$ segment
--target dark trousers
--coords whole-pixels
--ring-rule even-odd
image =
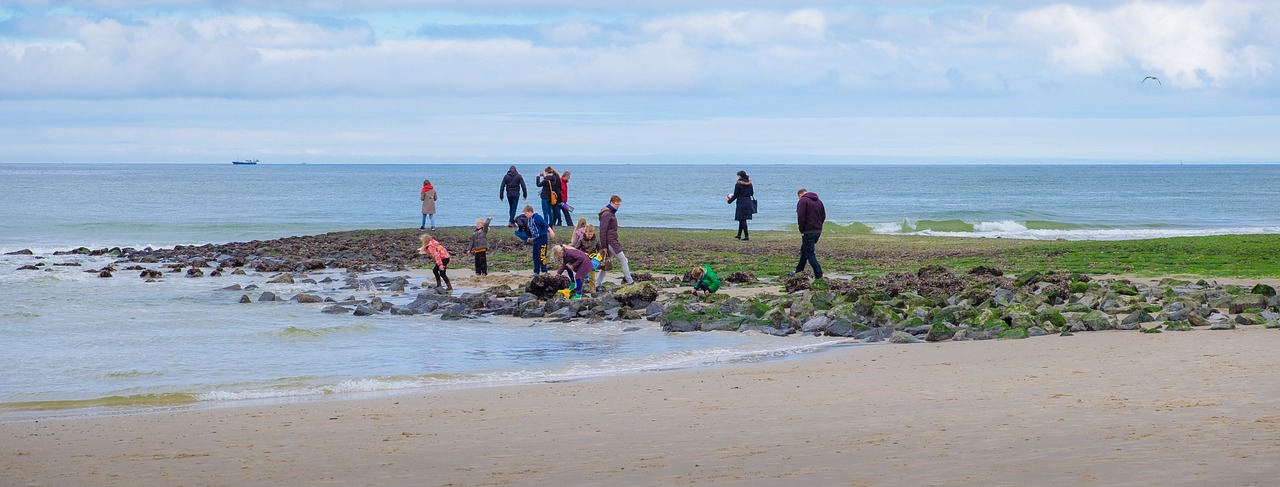
[[[563,224],[567,226],[572,226],[574,225],[570,211],[560,204],[559,209],[563,215]]]
[[[487,251],[483,250],[474,252],[475,266],[474,270],[476,275],[487,275]]]
[[[509,223],[514,223],[517,212],[518,201],[516,197],[511,195],[506,195],[509,203]]]
[[[439,264],[433,266],[432,270],[436,280],[437,287],[441,286],[441,281],[443,278],[443,283],[447,286],[451,288],[451,284],[447,274],[447,265],[449,264],[450,258],[445,258],[441,261],[444,265],[443,269]]]
[[[546,262],[547,237],[544,235],[533,240],[531,249],[532,253],[533,269],[534,275],[548,272]]]
[[[749,238],[749,232],[748,227],[747,220],[738,220],[738,238]]]
[[[800,259],[795,270],[796,274],[804,271],[806,262],[813,268],[815,278],[821,278],[823,275],[821,268],[816,257],[815,248],[822,232],[807,232],[803,234]]]

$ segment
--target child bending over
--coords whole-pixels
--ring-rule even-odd
[[[573,281],[572,290],[572,297],[576,298],[581,297],[584,279],[589,275],[593,268],[593,264],[591,258],[584,252],[574,248],[561,245],[558,245],[553,248],[552,252],[555,257],[561,259],[562,263],[555,276],[559,276],[568,270],[570,279]]]
[[[427,255],[435,261],[435,265],[432,270],[436,280],[436,287],[440,287],[442,278],[444,283],[449,291],[453,290],[449,279],[447,275],[447,269],[450,259],[449,254],[445,248],[429,234],[424,234],[420,236],[422,244],[418,252],[421,255]]]
[[[720,286],[720,281],[715,273],[710,266],[706,265],[700,267],[696,267],[691,270],[691,275],[696,281],[693,289],[691,293],[697,295],[704,295],[717,292]]]

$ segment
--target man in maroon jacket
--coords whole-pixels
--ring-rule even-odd
[[[824,276],[816,257],[815,247],[820,237],[825,219],[825,207],[816,193],[809,192],[805,189],[799,189],[798,194],[797,214],[799,231],[803,234],[800,259],[796,268],[791,274],[795,274],[803,272],[807,261],[812,266],[815,279],[820,279]]]

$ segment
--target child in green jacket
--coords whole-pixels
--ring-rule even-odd
[[[691,292],[696,295],[701,294],[703,295],[717,292],[720,286],[720,280],[710,266],[706,265],[700,267],[696,267],[691,270],[691,276],[695,281],[694,288]]]

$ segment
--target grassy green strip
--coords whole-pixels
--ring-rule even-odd
[[[961,273],[977,266],[992,266],[1014,274],[1033,270],[1158,277],[1280,278],[1280,235],[1237,235],[1118,241],[1043,241],[912,236],[867,235],[854,232],[825,232],[818,245],[818,255],[826,273],[874,277],[893,272],[912,272],[926,265],[941,265]],[[645,228],[623,228],[619,234],[634,271],[681,273],[696,265],[711,264],[721,275],[747,270],[763,277],[783,274],[796,266],[800,241],[798,233],[783,231],[752,231],[750,242],[734,240],[734,231]],[[494,231],[489,238],[494,250],[489,257],[491,270],[517,270],[529,267],[528,247],[517,247],[510,233]],[[556,241],[565,242],[571,233],[564,228]],[[449,233],[457,232],[464,237],[463,229],[447,229]]]

